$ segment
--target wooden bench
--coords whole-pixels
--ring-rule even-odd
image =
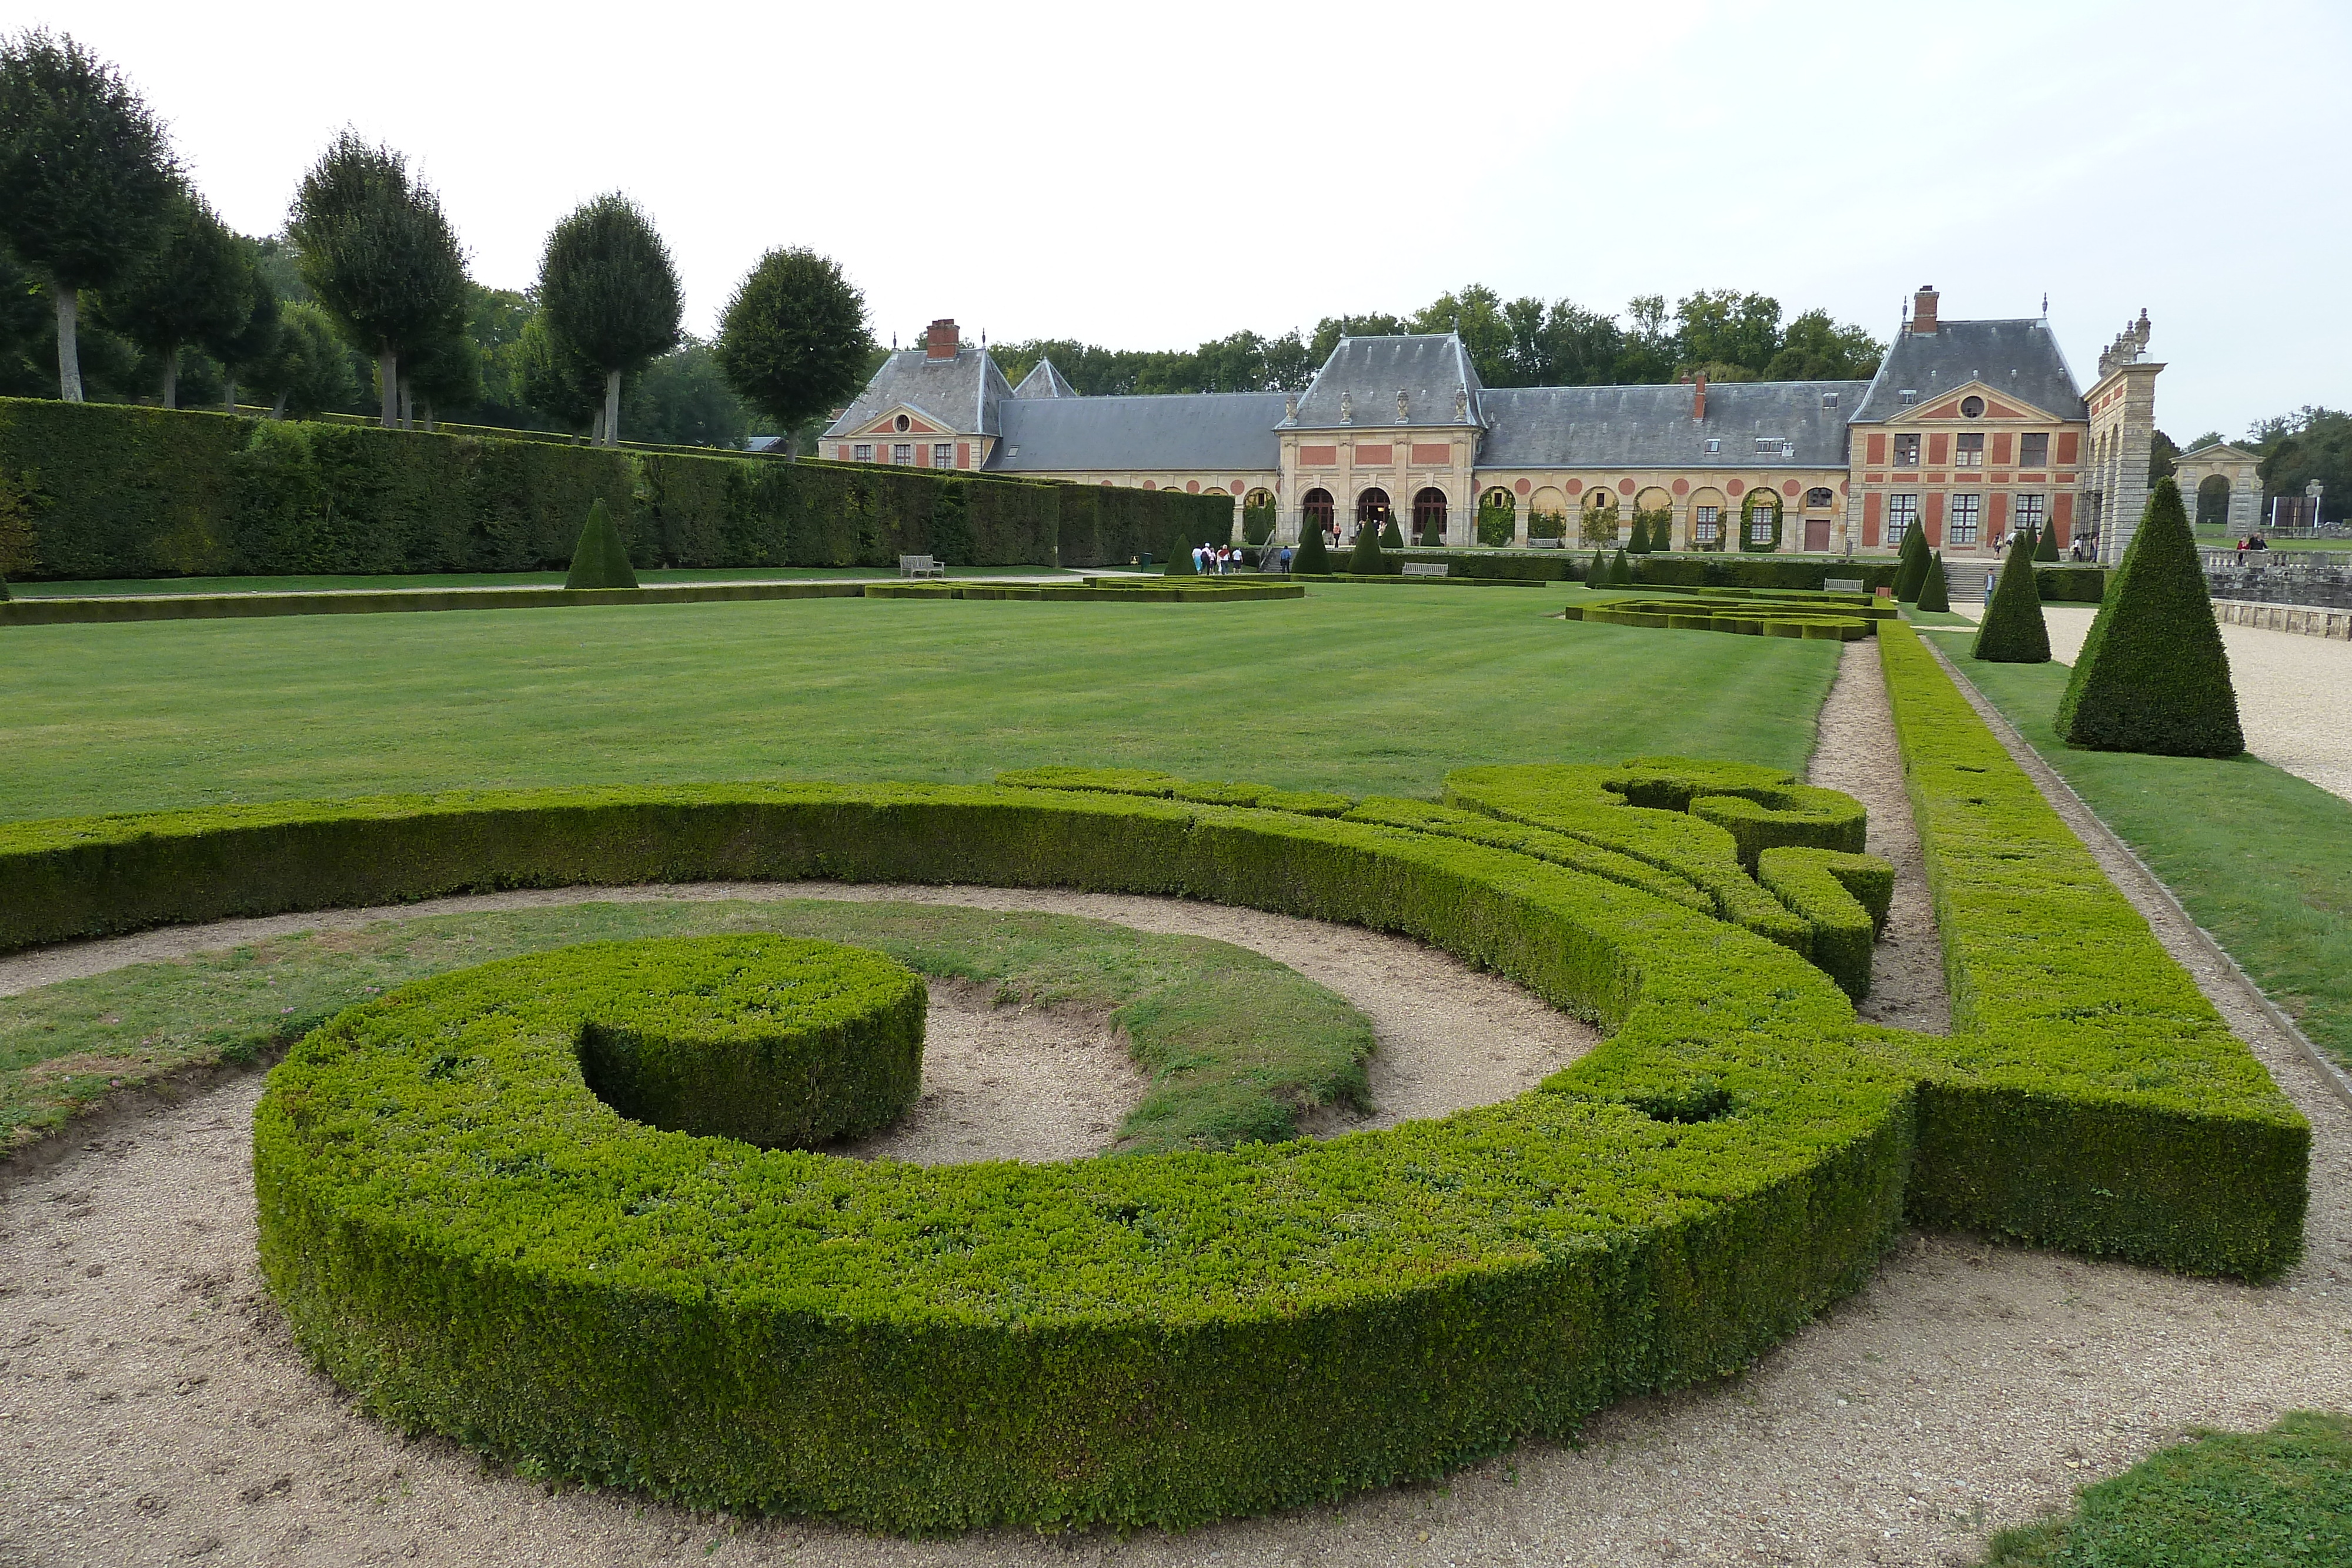
[[[898,559],[900,576],[907,579],[935,578],[944,579],[946,569],[944,564],[937,561],[933,556],[925,555],[901,555]]]
[[[1433,577],[1442,578],[1449,575],[1449,564],[1443,562],[1408,561],[1402,565],[1402,576]]]
[[[1864,580],[1855,579],[1825,579],[1822,588],[1826,591],[1849,592],[1861,592],[1864,591]]]

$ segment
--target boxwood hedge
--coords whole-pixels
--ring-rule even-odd
[[[1530,1094],[1447,1118],[1328,1140],[1034,1165],[866,1165],[648,1127],[598,1102],[560,1040],[499,1054],[354,1049],[334,1028],[311,1036],[275,1072],[256,1122],[264,1269],[308,1349],[379,1413],[565,1474],[642,1487],[696,1504],[829,1513],[889,1528],[947,1529],[1002,1521],[1178,1525],[1435,1473],[1528,1434],[1560,1434],[1612,1400],[1733,1370],[1867,1275],[1906,1214],[2199,1271],[2267,1277],[2298,1254],[2308,1129],[2110,891],[2043,839],[2037,800],[1946,685],[1888,659],[1950,955],[1958,1033],[1944,1041],[1862,1024],[1830,977],[1790,948],[1680,901],[1500,843],[1375,820],[1078,789],[819,784],[492,793],[253,807],[0,827],[0,946],[237,914],[387,901],[495,886],[804,877],[1075,887],[1196,897],[1416,935],[1604,1024],[1609,1040]],[[1591,770],[1488,770],[1448,785],[1480,815],[1729,885],[1740,873],[1729,833],[1688,813],[1631,807]]]

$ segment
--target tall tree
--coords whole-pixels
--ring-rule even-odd
[[[175,187],[175,168],[161,123],[114,68],[72,41],[35,28],[0,44],[0,234],[47,286],[56,312],[59,393],[68,402],[84,399],[77,330],[81,290],[108,287],[152,246],[163,229]]]
[[[282,328],[278,294],[259,270],[259,250],[254,242],[240,237],[238,246],[247,275],[251,303],[241,319],[204,338],[202,346],[221,364],[224,374],[224,400],[226,412],[236,413],[239,381],[249,368],[266,361],[276,351]]]
[[[347,350],[332,322],[317,304],[298,301],[281,306],[277,336],[268,354],[243,369],[246,381],[258,395],[273,399],[273,417],[309,418],[354,401],[359,392]]]
[[[862,293],[847,282],[835,262],[807,248],[771,250],[739,287],[722,316],[716,351],[720,369],[740,397],[788,432],[855,393],[866,371],[870,344]]]
[[[175,194],[159,242],[101,294],[99,314],[105,322],[162,361],[161,403],[164,408],[176,408],[180,350],[217,340],[233,334],[252,317],[255,279],[238,239],[194,193],[184,189]]]
[[[387,148],[369,146],[347,128],[306,174],[298,190],[287,231],[299,249],[302,279],[355,346],[377,358],[383,426],[399,425],[400,358],[406,349],[455,330],[468,303],[463,257],[437,196],[410,177],[404,156]]]
[[[550,329],[604,377],[603,444],[616,444],[624,373],[635,373],[679,343],[683,298],[667,247],[643,211],[616,191],[587,202],[555,225],[545,245],[537,292]]]
[[[595,414],[602,390],[596,371],[551,329],[543,311],[532,314],[523,326],[513,354],[514,385],[511,392],[514,402],[565,430],[577,431],[589,426]]]
[[[1675,313],[1685,366],[1729,365],[1745,368],[1753,377],[1761,374],[1781,346],[1780,302],[1771,297],[1727,289],[1699,290],[1677,302]]]
[[[483,393],[482,354],[476,341],[461,329],[427,339],[408,350],[403,374],[408,392],[422,413],[424,428],[431,431],[437,413],[463,412],[480,401]]]

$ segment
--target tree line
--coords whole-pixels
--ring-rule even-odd
[[[116,68],[67,38],[35,28],[0,41],[0,394],[125,397],[151,392],[167,408],[195,390],[234,410],[242,392],[270,400],[277,416],[354,408],[373,382],[375,411],[385,428],[432,427],[436,413],[486,416],[488,423],[581,431],[613,444],[631,414],[651,415],[652,438],[739,445],[749,409],[789,433],[803,430],[863,383],[873,353],[863,298],[831,259],[794,246],[770,250],[733,292],[713,342],[696,342],[681,330],[682,293],[667,247],[644,209],[617,191],[585,202],[548,234],[536,282],[528,292],[486,289],[467,277],[466,253],[439,200],[398,152],[342,131],[301,177],[280,235],[260,239],[232,232],[194,186],[157,118]]]
[[[1302,391],[1343,336],[1459,331],[1481,382],[1491,387],[1661,383],[1701,372],[1717,381],[1865,379],[1875,372],[1887,347],[1859,327],[1837,323],[1826,310],[1810,310],[1782,323],[1782,306],[1770,296],[1728,289],[1696,291],[1669,308],[1663,295],[1638,296],[1620,316],[1588,309],[1569,299],[1503,298],[1493,288],[1475,284],[1443,295],[1410,316],[1383,313],[1321,318],[1311,333],[1297,329],[1272,339],[1246,329],[1187,350],[1115,350],[1070,340],[1032,340],[991,347],[1002,368],[1016,382],[1046,357],[1086,395]]]

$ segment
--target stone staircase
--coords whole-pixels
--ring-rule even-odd
[[[1964,601],[1980,603],[1984,601],[1992,563],[1986,561],[1956,561],[1947,559],[1945,568],[1948,598],[1956,604]]]

